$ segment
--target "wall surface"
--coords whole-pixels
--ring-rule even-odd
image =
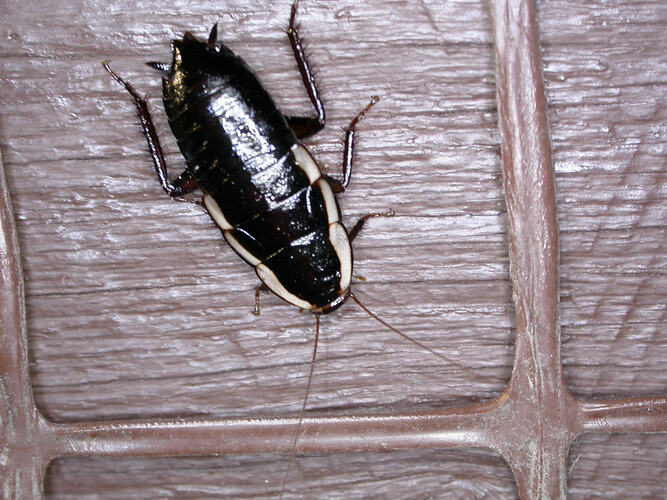
[[[261,316],[252,315],[256,276],[226,245],[202,208],[169,200],[158,186],[131,101],[99,64],[104,59],[149,97],[173,173],[181,172],[182,161],[162,113],[159,76],[142,62],[170,59],[169,41],[189,30],[203,38],[217,21],[220,36],[255,69],[286,114],[311,113],[285,34],[290,2],[209,2],[87,1],[22,3],[9,0],[0,5],[0,144],[17,221],[25,276],[31,373],[37,407],[55,422],[179,416],[294,415],[301,408],[312,349],[314,317],[263,294]],[[303,1],[298,15],[327,111],[328,128],[306,143],[327,172],[337,175],[342,157],[342,129],[375,93],[382,98],[360,125],[351,187],[340,198],[348,228],[361,214],[393,208],[396,217],[371,220],[355,242],[355,294],[385,320],[447,357],[447,363],[397,336],[350,303],[322,320],[320,347],[307,411],[357,413],[444,407],[495,397],[505,389],[512,369],[514,325],[497,125],[491,20],[485,1]],[[607,2],[596,7],[555,0],[538,4],[547,97],[553,140],[561,240],[561,306],[564,373],[569,390],[581,397],[664,395],[667,388],[665,320],[665,225],[667,46],[664,36],[667,8],[663,2]],[[517,495],[512,474],[500,457],[478,451],[411,451],[296,457],[286,493],[302,498],[505,498]],[[47,472],[46,493],[55,497],[126,498],[276,497],[287,462],[286,456],[262,455],[179,459],[58,459]],[[666,495],[664,435],[583,436],[572,448],[568,490],[571,497],[654,498]]]

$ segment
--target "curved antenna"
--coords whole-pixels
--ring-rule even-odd
[[[450,364],[456,364],[456,363],[422,343],[402,332],[385,321],[378,316],[361,303],[350,289],[349,295],[357,304],[362,309],[370,316],[385,326],[405,339],[440,358]]]
[[[285,489],[288,476],[292,465],[295,459],[296,449],[297,444],[300,433],[311,386],[315,363],[318,344],[320,325],[320,314],[316,314],[316,328],[315,335],[312,358],[308,378],[305,395],[300,413],[296,432],[294,438],[286,470],[283,477],[279,499],[282,500]]]

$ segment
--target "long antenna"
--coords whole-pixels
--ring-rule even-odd
[[[316,328],[313,351],[305,394],[299,417],[297,428],[294,438],[286,470],[283,477],[279,499],[282,500],[290,470],[295,459],[297,443],[301,432],[301,428],[310,391],[314,370],[319,339],[320,323],[320,315],[316,313]],[[441,359],[449,364],[453,363],[453,361],[399,330],[382,319],[366,307],[350,290],[349,295],[356,303],[356,304],[370,316],[383,325],[400,336]]]
[[[314,369],[318,345],[320,325],[320,315],[316,313],[316,328],[313,351],[309,374],[304,398],[298,421],[297,430],[295,434],[286,470],[283,477],[279,499],[282,500],[285,489],[288,476],[292,465],[295,459],[296,448],[301,429],[311,385]]]
[[[350,289],[349,295],[357,304],[362,309],[370,316],[385,326],[405,339],[411,342],[425,350],[431,353],[450,364],[454,363],[452,360],[447,358],[443,355],[435,351],[424,344],[416,340],[389,324],[367,308],[366,306],[361,303]]]

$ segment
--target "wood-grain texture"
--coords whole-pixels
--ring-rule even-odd
[[[59,422],[151,417],[296,414],[302,401],[315,319],[265,295],[260,318],[252,314],[255,274],[228,249],[210,218],[197,207],[167,200],[156,182],[131,103],[100,66],[102,58],[151,97],[174,174],[182,164],[161,111],[159,77],[142,62],[169,59],[169,40],[189,29],[203,37],[214,22],[220,22],[220,36],[253,66],[285,111],[296,114],[310,111],[284,34],[290,2],[174,2],[157,7],[151,2],[89,2],[5,3],[2,7],[0,142],[17,219],[26,283],[31,373],[38,408],[50,419]],[[496,397],[507,385],[513,360],[513,317],[499,154],[490,17],[485,2],[319,2],[302,1],[299,21],[328,111],[329,127],[308,144],[330,174],[340,172],[342,128],[374,93],[383,98],[359,127],[356,167],[350,188],[341,198],[347,222],[366,212],[394,208],[396,218],[372,220],[355,243],[355,272],[365,277],[354,290],[376,313],[450,358],[449,365],[391,334],[350,304],[322,321],[322,337],[308,411],[362,412],[439,407]],[[610,3],[597,7],[552,0],[538,5],[554,153],[561,239],[561,304],[564,372],[569,390],[582,397],[665,393],[667,348],[664,334],[666,290],[664,237],[667,50],[663,35],[667,10],[662,2]],[[511,473],[500,458],[477,451],[409,451],[387,454],[367,453],[298,458],[287,491],[305,497],[509,497],[517,495]],[[275,496],[287,460],[265,456],[191,459],[61,459],[47,475],[46,493],[63,498],[96,494],[98,498],[218,496],[265,498]],[[574,447],[569,488],[573,498],[606,495],[654,498],[666,491],[665,435],[582,438]]]

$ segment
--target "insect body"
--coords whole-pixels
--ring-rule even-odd
[[[187,34],[183,39],[174,42],[174,60],[169,73],[163,84],[165,108],[172,128],[191,174],[205,194],[203,203],[222,231],[227,242],[248,263],[253,266],[261,281],[277,295],[296,306],[316,312],[329,311],[341,304],[349,289],[352,271],[351,247],[345,228],[339,221],[340,210],[330,185],[305,147],[301,145],[282,114],[277,109],[272,99],[246,64],[222,44],[204,43]]]
[[[245,62],[217,40],[217,27],[213,27],[207,41],[200,41],[189,33],[172,42],[173,54],[172,64],[153,62],[147,64],[163,73],[163,101],[170,125],[188,167],[173,183],[168,177],[165,160],[147,104],[132,86],[111,70],[105,61],[104,67],[133,97],[161,186],[170,196],[180,197],[199,188],[204,192],[203,203],[234,251],[253,267],[264,286],[286,301],[316,314],[315,337],[308,381],[289,463],[283,481],[281,496],[294,454],[311,384],[319,337],[319,315],[333,311],[350,297],[372,317],[407,340],[444,359],[442,355],[396,329],[367,309],[350,290],[353,263],[351,243],[369,217],[394,215],[390,212],[365,214],[348,232],[341,222],[341,215],[335,194],[344,191],[350,181],[355,131],[358,122],[377,101],[377,96],[352,120],[346,131],[342,182],[321,173],[316,162],[299,140],[319,131],[325,125],[325,111],[296,30],[295,19],[297,2],[292,7],[288,36],[306,89],[317,114],[317,118],[284,116],[277,108],[271,97]]]
[[[318,114],[317,118],[287,117],[278,110],[273,100],[244,61],[216,39],[218,30],[215,25],[205,43],[189,33],[172,42],[173,63],[147,63],[163,73],[163,101],[170,125],[187,164],[185,172],[172,183],[168,179],[162,151],[146,104],[132,87],[109,69],[105,62],[105,67],[134,97],[158,175],[166,192],[172,196],[182,196],[198,187],[204,192],[203,203],[234,251],[253,267],[264,286],[289,303],[317,314],[331,312],[349,297],[353,263],[350,241],[371,214],[361,219],[349,235],[340,220],[341,216],[335,193],[345,190],[350,176],[355,125],[375,102],[376,98],[353,120],[347,132],[344,165],[344,178],[342,182],[322,174],[315,160],[299,140],[320,130],[325,124],[324,110],[294,25],[295,3],[288,33],[304,83]]]

